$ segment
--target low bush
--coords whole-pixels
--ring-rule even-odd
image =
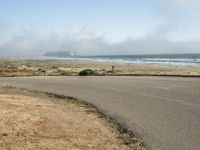
[[[91,69],[83,69],[85,70],[81,70],[79,73],[80,76],[87,76],[94,75],[96,73]]]

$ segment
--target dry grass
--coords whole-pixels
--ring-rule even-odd
[[[141,149],[138,145],[138,141],[135,141],[125,134],[121,134],[117,129],[117,126],[104,118],[98,117],[98,115],[93,108],[87,107],[84,105],[65,100],[61,100],[54,97],[49,97],[45,94],[23,91],[15,89],[1,88],[0,89],[0,149],[4,150],[15,150],[34,149],[41,150],[45,149],[58,150],[76,149],[87,150],[92,149],[105,150],[116,150]]]

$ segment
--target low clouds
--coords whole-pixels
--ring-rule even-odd
[[[45,34],[46,35],[42,35],[38,32],[28,32],[24,31],[21,35],[13,35],[11,39],[4,43],[0,45],[0,55],[3,56],[12,56],[10,57],[18,56],[16,57],[25,56],[42,56],[46,51],[65,50],[75,50],[79,51],[82,55],[97,54],[102,54],[108,52],[104,50],[109,50],[111,45],[106,42],[102,36],[100,36],[92,35],[91,32],[83,31],[80,32],[62,35],[58,33],[54,32],[50,32]]]
[[[198,0],[165,0],[167,1],[162,1],[162,4],[163,2],[166,6],[168,3],[168,6],[173,7],[173,6],[179,9],[191,8],[191,7],[195,8],[193,7],[198,7],[200,5],[200,1]]]
[[[161,5],[160,4],[161,9],[163,9],[169,13],[173,13],[177,14],[181,12],[182,13],[190,11],[193,9],[199,9],[200,3],[200,1],[198,0],[157,0]]]
[[[74,33],[61,35],[61,34],[54,32],[50,32],[42,35],[38,32],[31,32],[25,31],[20,35],[13,35],[11,39],[4,43],[0,45],[0,55],[5,57],[8,56],[13,57],[28,56],[26,57],[35,56],[42,56],[46,51],[65,50],[74,50],[78,51],[82,55],[101,55],[124,54],[153,54],[160,53],[158,54],[167,53],[200,53],[200,40],[175,41],[169,40],[167,37],[167,33],[160,32],[161,28],[153,32],[145,37],[136,39],[132,39],[130,38],[118,43],[109,43],[104,36],[100,35],[96,35],[96,34],[88,31],[82,30],[78,32]]]

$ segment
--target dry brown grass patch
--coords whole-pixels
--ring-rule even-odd
[[[58,150],[67,149],[71,150],[74,149],[79,149],[83,150],[94,149],[102,150],[106,149],[110,150],[117,149],[121,150],[134,149],[139,149],[138,143],[131,142],[127,135],[119,134],[121,133],[117,130],[117,126],[111,122],[105,119],[99,117],[92,108],[69,101],[60,100],[54,97],[48,97],[46,94],[30,92],[9,88],[0,88],[0,149],[10,150],[33,149],[41,150],[46,149]],[[127,143],[124,142],[125,138],[129,142]]]

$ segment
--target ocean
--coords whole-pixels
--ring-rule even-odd
[[[200,54],[163,54],[161,55],[117,55],[93,56],[89,56],[71,57],[65,58],[47,57],[43,57],[43,59],[64,60],[82,61],[99,62],[103,62],[116,63],[135,64],[153,64],[171,66],[185,66],[196,67],[200,68]]]

